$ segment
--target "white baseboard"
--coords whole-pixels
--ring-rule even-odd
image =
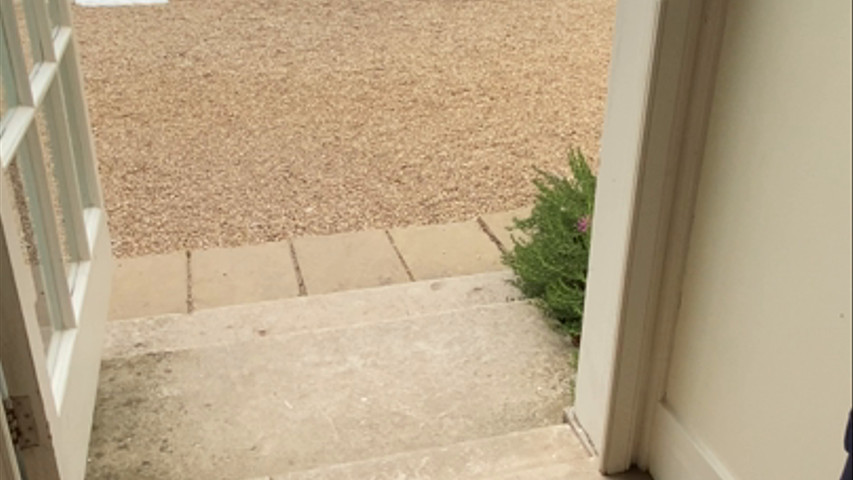
[[[660,480],[680,480],[684,479],[699,480],[735,480],[734,476],[730,473],[708,448],[686,430],[669,408],[661,404],[656,409],[651,441],[652,442],[649,469],[654,478]]]

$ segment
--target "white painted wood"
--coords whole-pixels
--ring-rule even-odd
[[[30,34],[31,45],[34,47],[34,62],[38,63],[43,62],[53,62],[56,60],[47,10],[47,6],[43,0],[22,0],[24,8],[26,20]]]
[[[729,4],[702,162],[680,299],[665,387],[665,405],[688,434],[718,458],[735,478],[787,480],[837,478],[846,457],[840,443],[851,404],[851,282],[851,123],[851,2],[776,2],[772,0],[746,0]],[[671,451],[653,450],[649,464],[654,472],[670,461]]]
[[[736,479],[708,449],[690,433],[665,405],[658,403],[656,407],[655,419],[652,426],[652,437],[654,441],[651,447],[651,454],[657,460],[650,472],[655,478],[664,479],[717,480],[732,480]]]
[[[56,27],[54,31],[54,48],[56,52],[57,58],[64,58],[65,52],[70,42],[71,38],[71,27]]]
[[[576,401],[574,413],[593,440],[599,453],[600,469],[607,474],[621,472],[642,461],[648,404],[655,405],[660,397],[648,398],[650,373],[656,364],[660,299],[677,298],[678,286],[671,277],[687,239],[672,235],[673,221],[689,223],[693,205],[686,196],[695,189],[695,165],[702,157],[692,151],[703,142],[719,44],[702,40],[720,26],[707,18],[710,3],[723,13],[725,2],[710,0],[682,0],[663,3],[656,12],[635,2],[625,2],[629,20],[617,24],[605,129],[594,227],[607,230],[594,232]]]
[[[647,469],[650,461],[650,448],[656,412],[664,399],[666,380],[672,349],[672,338],[681,302],[682,287],[695,210],[696,200],[711,108],[726,17],[727,1],[703,1],[696,17],[692,21],[690,42],[694,43],[690,78],[681,129],[674,138],[678,165],[674,189],[670,199],[669,228],[666,234],[666,250],[663,254],[661,276],[651,340],[647,359],[649,367],[645,380],[647,390],[641,412],[636,413],[641,422],[636,457],[637,464]]]
[[[15,213],[12,206],[14,202],[9,188],[1,188],[0,193],[0,281],[0,289],[3,293],[3,300],[0,305],[0,358],[9,395],[36,398],[33,412],[40,438],[45,439],[39,446],[21,450],[21,459],[31,478],[51,480],[61,480],[54,444],[60,439],[50,426],[58,422],[58,410],[55,404],[42,343],[35,306],[38,296],[30,270],[22,256],[23,248],[20,242],[20,236],[12,220]]]
[[[32,73],[30,82],[33,101],[33,105],[42,105],[49,88],[56,76],[57,70],[57,64],[54,62],[45,62],[36,64]]]
[[[20,170],[30,208],[29,212],[38,249],[41,279],[36,283],[45,288],[44,294],[52,324],[59,326],[73,326],[74,320],[70,301],[67,294],[68,288],[67,279],[64,268],[56,221],[52,206],[38,133],[35,130],[32,116],[27,115],[18,118],[29,118],[29,124],[24,127],[23,137],[19,141],[20,152],[3,152],[9,157],[1,159],[0,163],[7,164],[15,154],[19,156]],[[38,103],[34,103],[31,84],[27,78],[18,28],[11,0],[0,0],[0,21],[2,21],[6,49],[9,54],[15,91],[21,105],[38,108]],[[44,78],[36,71],[33,80]],[[34,41],[40,41],[36,35]]]
[[[77,282],[80,288],[75,289],[73,300],[79,319],[78,328],[60,333],[57,368],[54,374],[52,387],[60,409],[57,427],[63,434],[63,443],[60,450],[60,463],[69,480],[82,480],[84,476],[99,373],[104,331],[106,322],[113,265],[105,213],[98,209],[88,209],[87,222],[92,238],[92,256],[90,261],[80,263]]]
[[[63,100],[61,86],[55,82],[51,87],[44,107],[45,119],[49,133],[53,156],[53,171],[57,182],[65,229],[65,237],[69,254],[73,263],[88,260],[90,253],[83,216],[83,207],[75,161],[73,157],[73,151],[70,134],[66,119],[65,104]],[[69,287],[73,290],[73,285]]]
[[[4,55],[4,81],[13,88],[15,102],[4,120],[0,141],[0,164],[5,171],[14,158],[19,165],[27,197],[39,260],[37,268],[27,267],[15,221],[14,200],[7,188],[0,192],[0,222],[3,228],[2,248],[3,264],[2,287],[4,293],[0,360],[9,377],[10,395],[32,397],[43,443],[22,453],[21,460],[30,478],[53,480],[83,480],[99,371],[102,339],[107,314],[112,266],[109,235],[97,173],[93,146],[67,0],[51,0],[49,6],[53,24],[48,17],[48,4],[40,0],[24,0],[31,32],[42,48],[30,76],[24,69],[20,39],[10,0],[0,0]],[[43,107],[54,158],[54,166],[72,260],[67,279],[64,273],[57,224],[53,210],[34,112]],[[47,313],[56,327],[46,359],[42,343],[37,308],[42,298],[47,299]]]
[[[0,164],[2,168],[6,168],[12,160],[16,151],[18,150],[35,115],[35,109],[31,107],[14,107],[7,117],[2,135],[0,138]]]
[[[639,207],[636,197],[641,173],[641,163],[648,111],[649,94],[654,74],[654,51],[656,45],[661,2],[653,0],[622,0],[618,6],[614,35],[607,103],[593,225],[589,275],[585,303],[584,322],[580,352],[574,413],[599,454],[600,468],[607,473],[611,467],[603,463],[611,437],[608,431],[614,405],[613,392],[618,374],[614,360],[618,354],[620,333],[623,326],[626,288],[625,277],[630,265],[634,218]],[[633,367],[629,362],[618,364],[627,369]],[[628,465],[617,465],[615,471],[623,470]]]
[[[594,304],[609,294],[613,300],[609,311],[604,302],[590,307],[599,317],[585,319],[584,342],[594,339],[581,354],[576,415],[586,430],[595,436],[603,470],[613,473],[630,461],[649,468],[657,479],[804,478],[831,477],[843,463],[840,438],[850,399],[850,209],[850,41],[850,9],[849,2],[782,4],[768,0],[736,1],[665,1],[646,111],[631,118],[644,129],[640,157],[629,157],[635,136],[621,135],[614,148],[626,149],[622,172],[604,171],[609,155],[602,154],[602,175],[608,184],[635,186],[626,193],[610,188],[607,203],[631,212],[622,216],[623,228],[606,227],[611,237],[594,242],[591,274],[610,280],[598,284]],[[623,102],[621,119],[634,114],[637,103]],[[622,92],[613,79],[610,100],[615,104]],[[820,162],[806,163],[795,152],[806,152]],[[614,50],[614,71],[624,66]],[[625,38],[617,24],[617,44]],[[791,231],[791,218],[802,218]],[[679,14],[684,22],[672,24]]]
[[[79,67],[79,59],[74,35],[69,35],[65,54],[60,62],[60,79],[65,100],[70,132],[74,149],[74,157],[77,164],[77,169],[80,179],[79,183],[84,207],[92,207],[103,208],[103,197],[97,172],[97,162],[83,85],[83,77]]]
[[[26,134],[23,147],[18,153],[18,163],[28,203],[28,211],[32,226],[38,255],[38,265],[46,291],[48,311],[54,324],[59,328],[73,328],[76,322],[71,306],[69,295],[70,291],[61,248],[56,217],[53,208],[48,182],[48,175],[44,162],[40,141],[34,122]]]

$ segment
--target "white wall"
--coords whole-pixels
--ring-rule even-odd
[[[842,436],[851,402],[851,318],[851,243],[851,194],[851,158],[851,4],[849,0],[816,1],[743,0],[730,2],[728,17],[699,193],[666,401],[687,430],[706,445],[735,477],[744,480],[837,479],[843,462]]]

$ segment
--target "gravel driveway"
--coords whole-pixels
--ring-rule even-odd
[[[593,157],[598,153],[616,0],[172,0],[167,6],[74,9],[101,172],[116,255],[133,256],[184,249],[259,243],[295,236],[452,221],[531,203],[533,166],[565,172],[565,152],[576,145]]]

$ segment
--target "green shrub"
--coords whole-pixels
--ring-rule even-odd
[[[578,150],[570,150],[568,160],[572,174],[570,179],[537,169],[538,177],[534,182],[538,192],[532,212],[528,218],[515,220],[513,230],[520,231],[525,239],[519,239],[517,235],[512,235],[514,248],[506,253],[503,260],[516,273],[515,284],[525,296],[531,299],[563,330],[577,340],[580,333],[589,256],[592,218],[596,178],[583,154]]]

